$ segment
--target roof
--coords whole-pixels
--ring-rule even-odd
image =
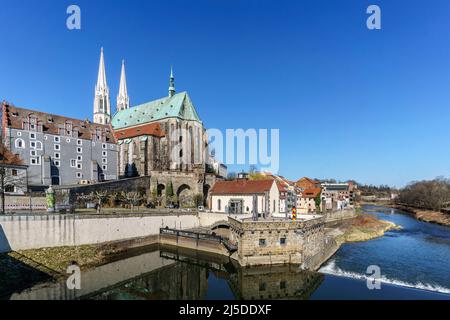
[[[316,198],[321,192],[321,188],[310,188],[312,189],[307,189],[303,191],[302,196],[304,198]]]
[[[111,125],[105,125],[93,123],[88,120],[81,120],[53,114],[27,109],[13,106],[5,102],[3,104],[3,124],[7,127],[17,129],[23,129],[23,121],[31,115],[37,118],[37,123],[43,126],[42,132],[55,135],[60,135],[59,130],[61,126],[63,129],[66,122],[71,122],[73,129],[78,129],[78,139],[92,140],[93,135],[95,135],[96,129],[100,129],[106,138],[106,142],[111,142],[116,143]]]
[[[211,190],[211,195],[228,194],[259,194],[267,192],[271,189],[274,182],[273,180],[236,180],[232,181],[217,181]]]
[[[114,129],[120,129],[158,121],[168,118],[178,118],[184,120],[188,120],[201,122],[201,121],[186,91],[170,97],[167,97],[149,102],[127,109],[119,111],[114,115],[111,123]]]
[[[317,184],[321,182],[314,179],[311,179],[307,177],[304,177],[300,179],[295,183],[300,183],[305,182],[313,184]]]
[[[161,137],[165,136],[165,132],[161,129],[160,123],[150,123],[130,128],[115,130],[114,133],[117,140],[132,138],[139,136],[148,135],[157,137]]]

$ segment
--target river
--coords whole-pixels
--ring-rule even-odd
[[[67,291],[64,283],[39,284],[22,292],[13,293],[8,299],[83,299],[106,300],[124,299],[128,300],[149,299],[226,299],[311,299],[315,300],[326,299],[441,299],[450,300],[450,228],[421,222],[397,210],[384,207],[365,206],[363,210],[384,220],[391,221],[403,227],[402,231],[389,231],[384,237],[367,242],[346,244],[317,272],[300,271],[297,266],[265,267],[243,269],[227,259],[209,256],[194,252],[165,248],[159,248],[96,268],[83,273],[82,290],[75,293]],[[381,273],[381,289],[368,290],[366,270],[369,265],[379,266]]]

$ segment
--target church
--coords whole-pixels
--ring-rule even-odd
[[[210,188],[214,185],[216,178],[216,173],[211,165],[206,130],[187,92],[176,93],[173,69],[170,73],[168,93],[165,97],[135,106],[131,106],[127,88],[125,65],[122,60],[122,65],[119,89],[115,114],[111,113],[109,90],[106,77],[104,53],[102,48],[94,102],[94,122],[103,125],[111,124],[118,146],[118,173],[121,178],[127,178],[141,176],[151,176],[152,185],[159,196],[164,197],[166,188],[170,187],[181,204],[192,202],[194,196],[202,194],[206,204]]]

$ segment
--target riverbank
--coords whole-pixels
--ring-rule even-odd
[[[159,241],[158,236],[147,237],[123,241],[119,241],[95,245],[71,246],[26,250],[22,250],[15,252],[0,254],[0,269],[10,271],[4,272],[0,275],[0,297],[5,294],[1,288],[15,291],[23,288],[25,283],[32,284],[50,278],[57,279],[67,277],[66,268],[74,262],[83,270],[88,270],[116,261],[133,254],[133,251],[141,251],[150,246],[158,246]],[[359,214],[356,218],[339,222],[325,232],[335,240],[336,245],[319,260],[313,269],[317,270],[324,263],[345,243],[369,240],[383,236],[385,232],[398,228],[395,224],[379,220],[372,216],[365,214]]]
[[[393,230],[399,230],[402,228],[389,221],[380,220],[373,216],[365,214],[359,214],[357,217],[349,221],[346,221],[339,225],[336,229],[331,232],[339,246],[346,243],[367,241],[381,237],[387,232]]]
[[[444,212],[430,210],[420,209],[404,205],[400,205],[388,202],[362,202],[361,205],[368,205],[383,206],[400,210],[412,216],[418,220],[423,222],[432,223],[444,226],[450,227],[450,214],[442,213]]]

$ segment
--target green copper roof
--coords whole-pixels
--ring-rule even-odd
[[[184,120],[188,120],[201,122],[195,109],[186,91],[175,95],[172,97],[167,97],[146,103],[127,109],[118,112],[113,116],[112,125],[114,129],[119,129],[157,121],[168,118],[178,118]]]

